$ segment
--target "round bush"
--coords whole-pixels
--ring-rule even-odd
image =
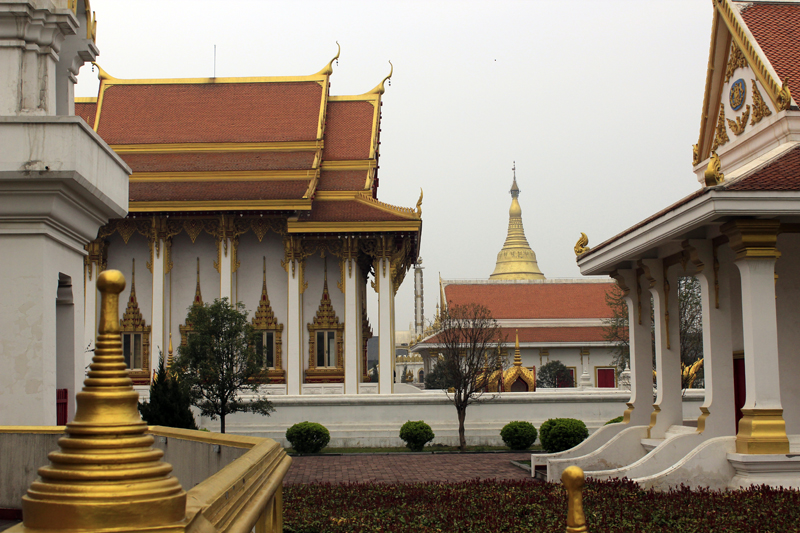
[[[299,453],[317,453],[325,447],[330,440],[330,433],[323,425],[316,423],[304,421],[304,422],[295,424],[286,430],[286,438],[291,444],[293,449]]]
[[[512,421],[505,425],[500,432],[501,437],[506,445],[513,450],[524,450],[529,448],[536,441],[537,435],[537,431],[531,423],[523,421]]]
[[[547,419],[541,426],[539,432],[541,443],[546,452],[553,453],[570,449],[582,442],[588,435],[588,431],[584,423],[579,420],[568,418]]]
[[[616,423],[620,423],[623,421],[624,417],[625,416],[619,416],[615,418],[610,420],[603,425],[607,425]]]
[[[423,421],[408,421],[401,427],[399,437],[405,442],[407,447],[415,452],[422,451],[423,447],[429,442],[433,440],[435,436],[430,426]]]

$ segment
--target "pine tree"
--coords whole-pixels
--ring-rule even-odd
[[[143,419],[150,425],[154,425],[187,429],[198,429],[190,408],[191,401],[188,389],[181,381],[177,374],[165,368],[163,357],[160,353],[159,365],[155,378],[150,387],[150,401],[145,403],[139,403],[139,411]]]

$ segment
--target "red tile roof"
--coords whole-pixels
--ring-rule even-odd
[[[191,142],[267,142],[316,140],[323,88],[317,82],[287,82],[283,83],[156,84],[111,85],[103,91],[98,132],[108,144],[186,143]]]
[[[225,201],[248,200],[300,199],[308,188],[309,182],[304,180],[288,180],[284,181],[236,181],[168,182],[130,182],[130,202],[175,201]]]
[[[753,3],[740,14],[782,81],[786,81],[795,101],[800,97],[800,4],[768,3]]]
[[[317,186],[317,190],[326,191],[362,191],[365,187],[367,176],[367,171],[363,170],[357,170],[355,171],[322,171],[319,182]]]
[[[93,102],[92,103],[86,102],[75,102],[75,115],[79,116],[85,120],[90,127],[94,128],[95,116],[97,104]]]
[[[185,153],[143,154],[125,154],[121,156],[134,172],[181,172],[226,171],[275,170],[306,170],[312,168],[315,155],[313,152],[236,152],[214,153]]]
[[[327,108],[324,141],[325,146],[323,156],[324,160],[348,160],[369,159],[372,142],[372,128],[375,109],[372,103],[364,101],[330,101]]]
[[[505,344],[513,344],[515,341],[515,336],[518,331],[520,343],[554,343],[569,342],[573,343],[586,342],[605,342],[604,329],[601,325],[596,327],[538,327],[516,328],[501,328],[501,338],[504,339]],[[439,342],[438,335],[426,340],[422,345],[429,344],[435,344]]]
[[[611,318],[612,313],[605,300],[606,291],[613,286],[613,282],[605,283],[571,283],[567,283],[451,284],[445,285],[445,296],[449,304],[461,305],[475,303],[487,306],[495,319]]]
[[[355,222],[388,221],[409,221],[411,217],[405,217],[399,214],[395,214],[388,211],[361,201],[355,200],[318,200],[314,202],[312,211],[310,217],[301,219],[301,221],[320,222]]]
[[[733,183],[725,189],[733,191],[756,191],[760,190],[781,191],[800,191],[800,145],[799,145],[761,169],[737,182]]]

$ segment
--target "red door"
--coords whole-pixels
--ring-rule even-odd
[[[615,380],[615,368],[598,368],[597,371],[597,388],[615,388],[616,385]]]
[[[57,418],[56,425],[62,426],[67,424],[68,403],[68,389],[56,389],[57,397],[56,401],[57,413]]]

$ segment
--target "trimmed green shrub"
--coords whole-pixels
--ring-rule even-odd
[[[524,450],[529,448],[536,441],[537,435],[537,431],[531,423],[524,421],[512,421],[505,425],[501,430],[500,435],[506,445],[513,450]]]
[[[603,425],[607,425],[616,423],[620,423],[623,421],[624,417],[625,416],[619,416],[615,418],[610,420]]]
[[[318,453],[327,445],[330,440],[330,433],[323,425],[316,423],[306,421],[292,426],[286,431],[286,438],[291,444],[293,449],[299,453]]]
[[[584,423],[579,420],[568,418],[558,418],[556,419],[549,419],[541,425],[539,432],[541,443],[546,452],[551,453],[563,451],[572,448],[580,443],[588,437],[588,431]]]
[[[425,444],[433,440],[435,436],[430,426],[423,421],[408,421],[401,427],[399,436],[406,444],[408,448],[415,452],[422,451]]]

